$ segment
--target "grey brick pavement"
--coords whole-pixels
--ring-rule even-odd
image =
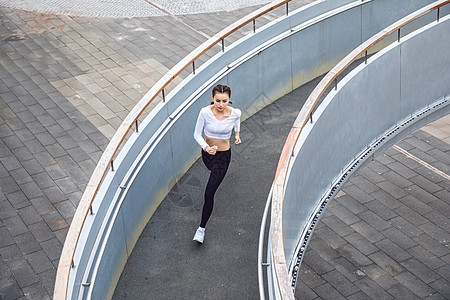
[[[415,161],[401,154],[392,148],[368,165],[342,189],[345,194],[335,199],[339,204],[329,208],[330,214],[325,214],[320,223],[324,225],[314,233],[301,268],[299,278],[302,283],[297,286],[296,295],[300,300],[304,295],[308,295],[307,299],[448,299],[450,295],[450,283],[448,259],[450,254],[449,243],[450,239],[449,222],[450,195],[445,178],[438,176]],[[450,145],[442,143],[439,139],[421,130],[404,139],[398,145],[412,153],[421,154],[423,160],[432,165],[439,161],[450,159]],[[343,236],[346,243],[335,243],[336,236]],[[420,176],[421,171],[431,177],[435,182]],[[330,252],[340,252],[340,256],[330,256]],[[437,152],[437,144],[441,148]],[[353,229],[355,233],[349,234]]]
[[[52,294],[57,264],[67,230],[86,184],[107,142],[128,112],[149,88],[171,67],[198,45],[227,25],[252,11],[255,7],[218,13],[182,15],[175,21],[170,17],[104,19],[33,13],[5,7],[0,0],[0,263],[0,299],[49,299]],[[448,281],[450,254],[448,250],[449,183],[398,152],[390,151],[372,163],[343,189],[346,193],[336,200],[318,227],[302,270],[307,274],[298,288],[312,299],[318,295],[362,299],[368,296],[386,295],[397,298],[401,295],[410,295],[412,299],[431,291],[434,298],[448,291]],[[407,138],[399,145],[434,166],[448,173],[450,125],[450,118],[444,118],[424,129],[440,139],[421,131]],[[394,277],[395,284],[388,287],[375,277],[379,274]],[[227,45],[253,29],[249,25],[225,41]],[[285,11],[280,9],[257,21],[258,27]],[[383,260],[402,268],[403,272],[394,275]],[[199,65],[216,52],[211,51],[199,60]],[[292,9],[312,1],[304,0],[291,5]],[[322,247],[313,247],[316,240]],[[184,72],[176,82],[188,74]]]

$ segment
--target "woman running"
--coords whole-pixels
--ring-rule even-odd
[[[231,159],[230,139],[233,126],[235,131],[235,144],[238,145],[242,142],[239,135],[240,129],[240,122],[241,110],[230,107],[228,104],[233,104],[230,100],[231,96],[231,90],[228,86],[219,84],[212,89],[212,100],[211,104],[201,109],[197,121],[194,133],[194,137],[202,149],[202,159],[205,165],[211,172],[205,191],[201,222],[199,227],[196,232],[193,240],[203,244],[206,224],[213,210],[214,196],[226,173]],[[205,138],[201,137],[204,130]]]

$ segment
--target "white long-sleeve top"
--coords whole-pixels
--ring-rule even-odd
[[[236,133],[240,131],[240,122],[241,110],[231,107],[232,111],[229,117],[221,121],[216,118],[213,113],[210,106],[205,106],[207,107],[202,108],[198,116],[197,122],[195,127],[194,136],[195,139],[202,149],[205,149],[208,145],[202,135],[203,130],[206,137],[221,139],[230,139],[233,126]]]

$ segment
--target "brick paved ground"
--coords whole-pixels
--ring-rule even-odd
[[[450,293],[450,232],[450,181],[427,168],[392,147],[368,165],[346,184],[339,197],[330,203],[314,233],[299,273],[300,280],[296,290],[296,296],[301,299],[450,299]],[[432,166],[450,175],[450,144],[421,130],[407,137],[397,145]],[[449,119],[448,115],[431,126],[435,127]]]
[[[114,131],[131,108],[156,81],[185,55],[220,29],[252,11],[255,7],[226,12],[182,16],[124,19],[73,17],[27,12],[0,6],[0,263],[0,299],[49,299],[52,294],[58,259],[67,230],[83,191],[96,163]],[[343,239],[349,243],[345,249],[352,254],[361,240],[353,231],[362,235],[363,221],[371,225],[373,211],[387,222],[397,220],[389,227],[381,228],[374,246],[379,250],[368,253],[369,266],[382,262],[384,253],[408,270],[391,275],[401,284],[424,279],[412,271],[427,266],[435,273],[435,280],[424,283],[435,291],[448,290],[448,251],[446,243],[435,244],[448,232],[448,228],[437,228],[448,221],[448,182],[438,182],[420,166],[407,164],[399,153],[389,156],[398,161],[391,170],[383,171],[381,162],[376,161],[367,168],[376,170],[355,178],[366,178],[379,189],[368,192],[373,205],[356,214],[359,222],[346,224],[351,228],[342,228]],[[448,151],[438,147],[428,148],[428,144],[417,140],[408,151],[433,164],[448,174]],[[423,221],[417,221],[418,236],[405,235],[412,239],[399,246],[406,252],[395,257],[386,241],[398,235],[399,226],[408,225],[408,214]],[[399,205],[382,214],[375,194],[385,195],[384,190],[391,193],[400,193]],[[426,129],[448,143],[450,135],[448,118]],[[424,254],[425,245],[434,245],[441,250],[438,257],[446,266],[438,266],[433,258]],[[440,202],[431,201],[419,202],[422,191],[429,189]],[[345,189],[347,193],[342,200],[352,195],[356,206],[361,200],[350,193],[359,185],[354,183]],[[261,19],[257,24],[263,24],[281,14],[282,10]],[[329,289],[334,286],[332,280],[337,273],[325,272],[323,278],[329,278]],[[359,278],[350,282],[360,282],[360,290],[367,292],[366,281]],[[250,31],[251,27],[245,27],[228,42]],[[314,250],[314,241],[320,237],[321,226],[311,244],[310,251]],[[323,220],[338,221],[340,214],[333,218],[327,215]],[[403,195],[410,188],[417,193]],[[199,63],[212,55],[213,51],[202,58]],[[310,265],[307,254],[304,266]],[[310,1],[298,1],[300,6]],[[354,262],[342,254],[344,260]],[[373,273],[365,278],[375,278]],[[316,293],[314,286],[307,286]],[[413,204],[403,205],[408,200]],[[425,212],[418,215],[417,210]]]

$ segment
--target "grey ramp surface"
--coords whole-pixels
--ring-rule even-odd
[[[195,163],[164,200],[144,230],[129,259],[118,284],[113,299],[254,299],[258,298],[257,265],[258,233],[263,210],[274,176],[277,163],[285,140],[299,110],[318,81],[315,80],[276,101],[245,121],[241,127],[242,144],[238,146],[232,145],[232,159],[227,175],[216,193],[214,211],[206,227],[205,243],[201,245],[191,240],[200,222],[204,188],[207,182],[209,174],[200,159]],[[239,99],[233,99],[236,107],[239,107]]]
[[[336,199],[330,202],[314,233],[302,265],[295,294],[298,299],[449,299],[449,269],[450,251],[448,247],[450,207],[450,182],[392,147],[364,168],[346,184]],[[232,147],[232,161],[228,173],[216,194],[214,211],[206,229],[205,243],[200,245],[191,240],[200,221],[203,193],[209,174],[200,159],[195,163],[164,200],[144,230],[131,255],[118,283],[113,299],[258,299],[257,270],[257,249],[260,221],[284,141],[302,105],[318,82],[319,78],[299,88],[268,106],[244,122],[241,126],[243,145]],[[450,145],[420,130],[396,144],[449,175]],[[235,105],[239,108],[239,100],[235,98]]]

